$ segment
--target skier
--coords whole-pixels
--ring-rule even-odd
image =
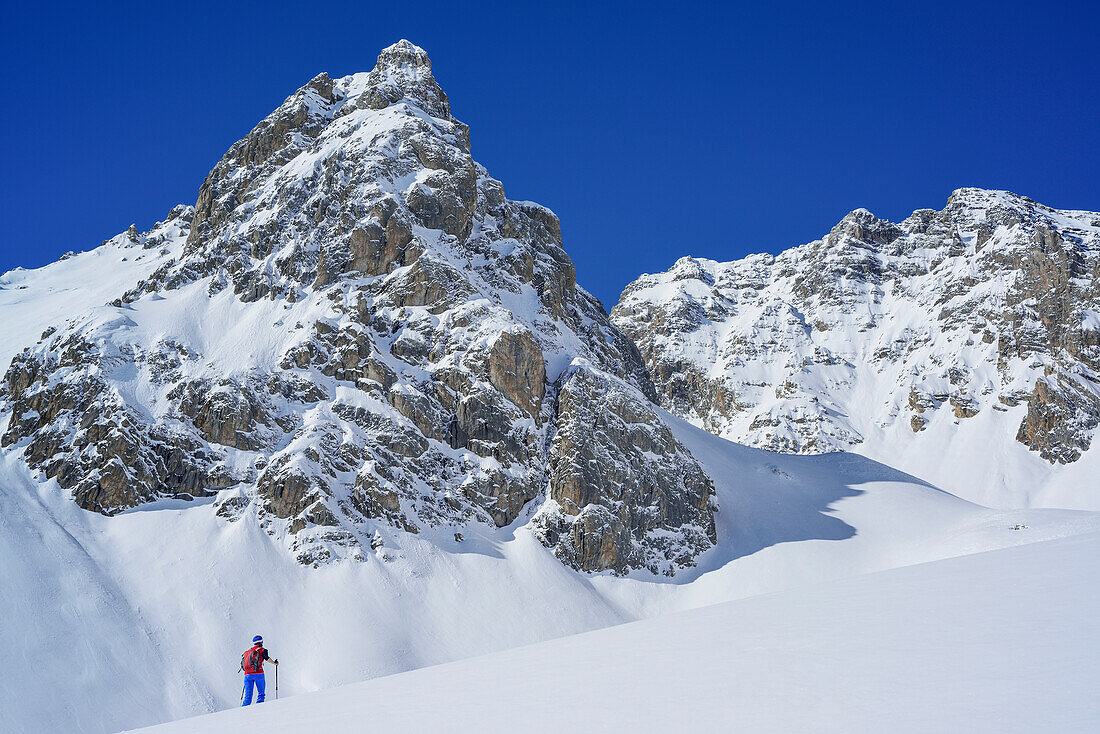
[[[241,668],[245,674],[244,681],[244,689],[242,697],[242,706],[249,706],[252,702],[254,686],[257,693],[257,703],[265,702],[265,678],[263,670],[263,662],[268,659],[277,666],[279,660],[270,658],[268,650],[263,646],[262,637],[258,635],[253,638],[253,646],[242,654]]]

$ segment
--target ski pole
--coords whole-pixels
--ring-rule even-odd
[[[278,672],[279,666],[276,662],[275,681],[275,685],[276,701],[278,698]]]

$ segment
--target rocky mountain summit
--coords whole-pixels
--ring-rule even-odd
[[[657,416],[654,387],[635,344],[611,323],[598,301],[578,286],[557,216],[539,204],[507,200],[502,185],[471,157],[470,129],[455,118],[423,50],[404,40],[382,51],[373,71],[334,79],[322,73],[296,92],[225,154],[203,182],[194,207],[178,207],[149,233],[129,232],[110,242],[119,252],[155,250],[157,267],[103,305],[56,322],[10,363],[0,395],[8,419],[2,445],[69,491],[81,507],[109,515],[165,498],[213,497],[227,523],[254,517],[307,564],[385,552],[405,533],[426,533],[450,542],[466,524],[529,525],[563,562],[584,571],[675,573],[716,541],[712,482]]]
[[[685,256],[665,273],[643,276],[625,288],[611,320],[639,345],[664,407],[708,430],[740,442],[781,452],[816,453],[852,449],[897,465],[898,457],[910,457],[906,469],[966,496],[989,500],[969,485],[1010,486],[1011,503],[1028,501],[1027,493],[1090,450],[1100,418],[1100,213],[1056,210],[1007,192],[960,188],[941,211],[918,210],[900,224],[885,221],[862,209],[851,212],[824,238],[772,256],[764,254],[724,263]],[[994,446],[1015,443],[1011,465]],[[950,455],[962,460],[939,472],[932,468]]]

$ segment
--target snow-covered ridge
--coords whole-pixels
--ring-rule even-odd
[[[118,298],[135,284],[180,256],[189,230],[194,207],[181,205],[173,208],[164,221],[156,223],[148,232],[138,233],[134,226],[87,252],[69,252],[55,263],[33,270],[17,268],[0,276],[0,306],[8,316],[0,324],[0,370],[7,370],[14,355],[27,346],[37,341],[44,330]]]
[[[640,346],[665,407],[722,436],[772,450],[813,453],[853,449],[896,465],[967,497],[997,505],[1045,504],[1100,507],[1100,496],[1084,480],[1097,460],[1090,449],[1100,414],[1100,338],[1089,324],[1100,303],[1100,213],[1055,210],[1009,192],[960,188],[942,211],[920,210],[896,225],[859,208],[843,218],[826,237],[775,255],[755,255],[730,263],[685,257],[665,273],[643,276],[627,287],[611,316]]]

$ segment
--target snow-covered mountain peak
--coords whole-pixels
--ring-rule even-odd
[[[1011,191],[973,187],[962,187],[953,191],[946,202],[945,210],[958,213],[968,210],[973,212],[988,211],[998,208],[1006,208],[1022,211],[1035,208],[1050,212],[1055,210],[1038,203],[1026,196],[1017,194]]]
[[[2,440],[47,478],[56,479],[85,508],[111,514],[164,497],[218,496],[225,518],[256,517],[307,565],[338,557],[360,558],[418,532],[450,540],[469,524],[526,525],[565,562],[579,569],[674,573],[715,541],[711,481],[673,437],[650,402],[656,396],[636,347],[611,323],[598,301],[578,286],[557,217],[542,205],[507,200],[503,186],[470,156],[468,128],[453,118],[423,50],[403,41],[383,51],[373,72],[336,79],[318,74],[226,152],[203,182],[188,230],[178,226],[162,261],[117,295],[42,332],[36,344],[13,359],[0,394],[12,416]]]
[[[953,193],[942,211],[920,210],[895,224],[860,208],[845,216],[826,237],[775,255],[756,255],[725,263],[682,257],[667,273],[643,276],[626,288],[611,317],[639,344],[666,408],[729,438],[775,450],[817,453],[847,448],[863,451],[959,493],[989,504],[1066,503],[1089,507],[1100,503],[1095,493],[1062,494],[1063,474],[1079,475],[1093,460],[1093,436],[1100,421],[1100,297],[1100,214],[1055,210],[1010,192],[965,188]]]
[[[349,269],[372,274],[394,262],[395,254],[413,238],[408,217],[391,217],[402,199],[432,228],[463,241],[472,234],[479,187],[491,189],[490,200],[503,200],[503,189],[470,156],[469,129],[450,115],[448,99],[431,74],[431,64],[423,50],[404,40],[383,51],[373,71],[334,79],[322,73],[303,86],[229,150],[208,175],[200,190],[186,256],[161,283],[147,283],[147,288],[173,287],[218,270],[250,299],[271,293],[296,295],[317,280],[330,283]],[[364,262],[362,250],[372,250],[381,235],[385,241],[374,262]],[[432,248],[436,238],[415,238],[419,247]],[[552,230],[558,229],[553,214],[542,217]]]
[[[879,218],[865,208],[858,208],[848,214],[831,230],[828,241],[831,246],[835,246],[846,239],[853,241],[862,246],[881,247],[889,245],[902,233],[898,226],[886,220]]]
[[[432,73],[432,65],[426,51],[406,40],[402,40],[386,48],[379,54],[376,66],[369,74],[369,83],[378,90],[392,90],[395,97],[398,90],[406,97],[412,100],[426,111],[437,117],[446,118],[450,116],[450,106],[446,95],[439,86]]]
[[[383,49],[379,54],[375,70],[384,73],[390,73],[420,75],[420,74],[431,75],[431,62],[425,50],[406,39],[402,39],[397,42]]]
[[[714,285],[714,274],[718,264],[712,260],[684,256],[679,259],[669,271],[673,280],[699,280],[710,285]]]

